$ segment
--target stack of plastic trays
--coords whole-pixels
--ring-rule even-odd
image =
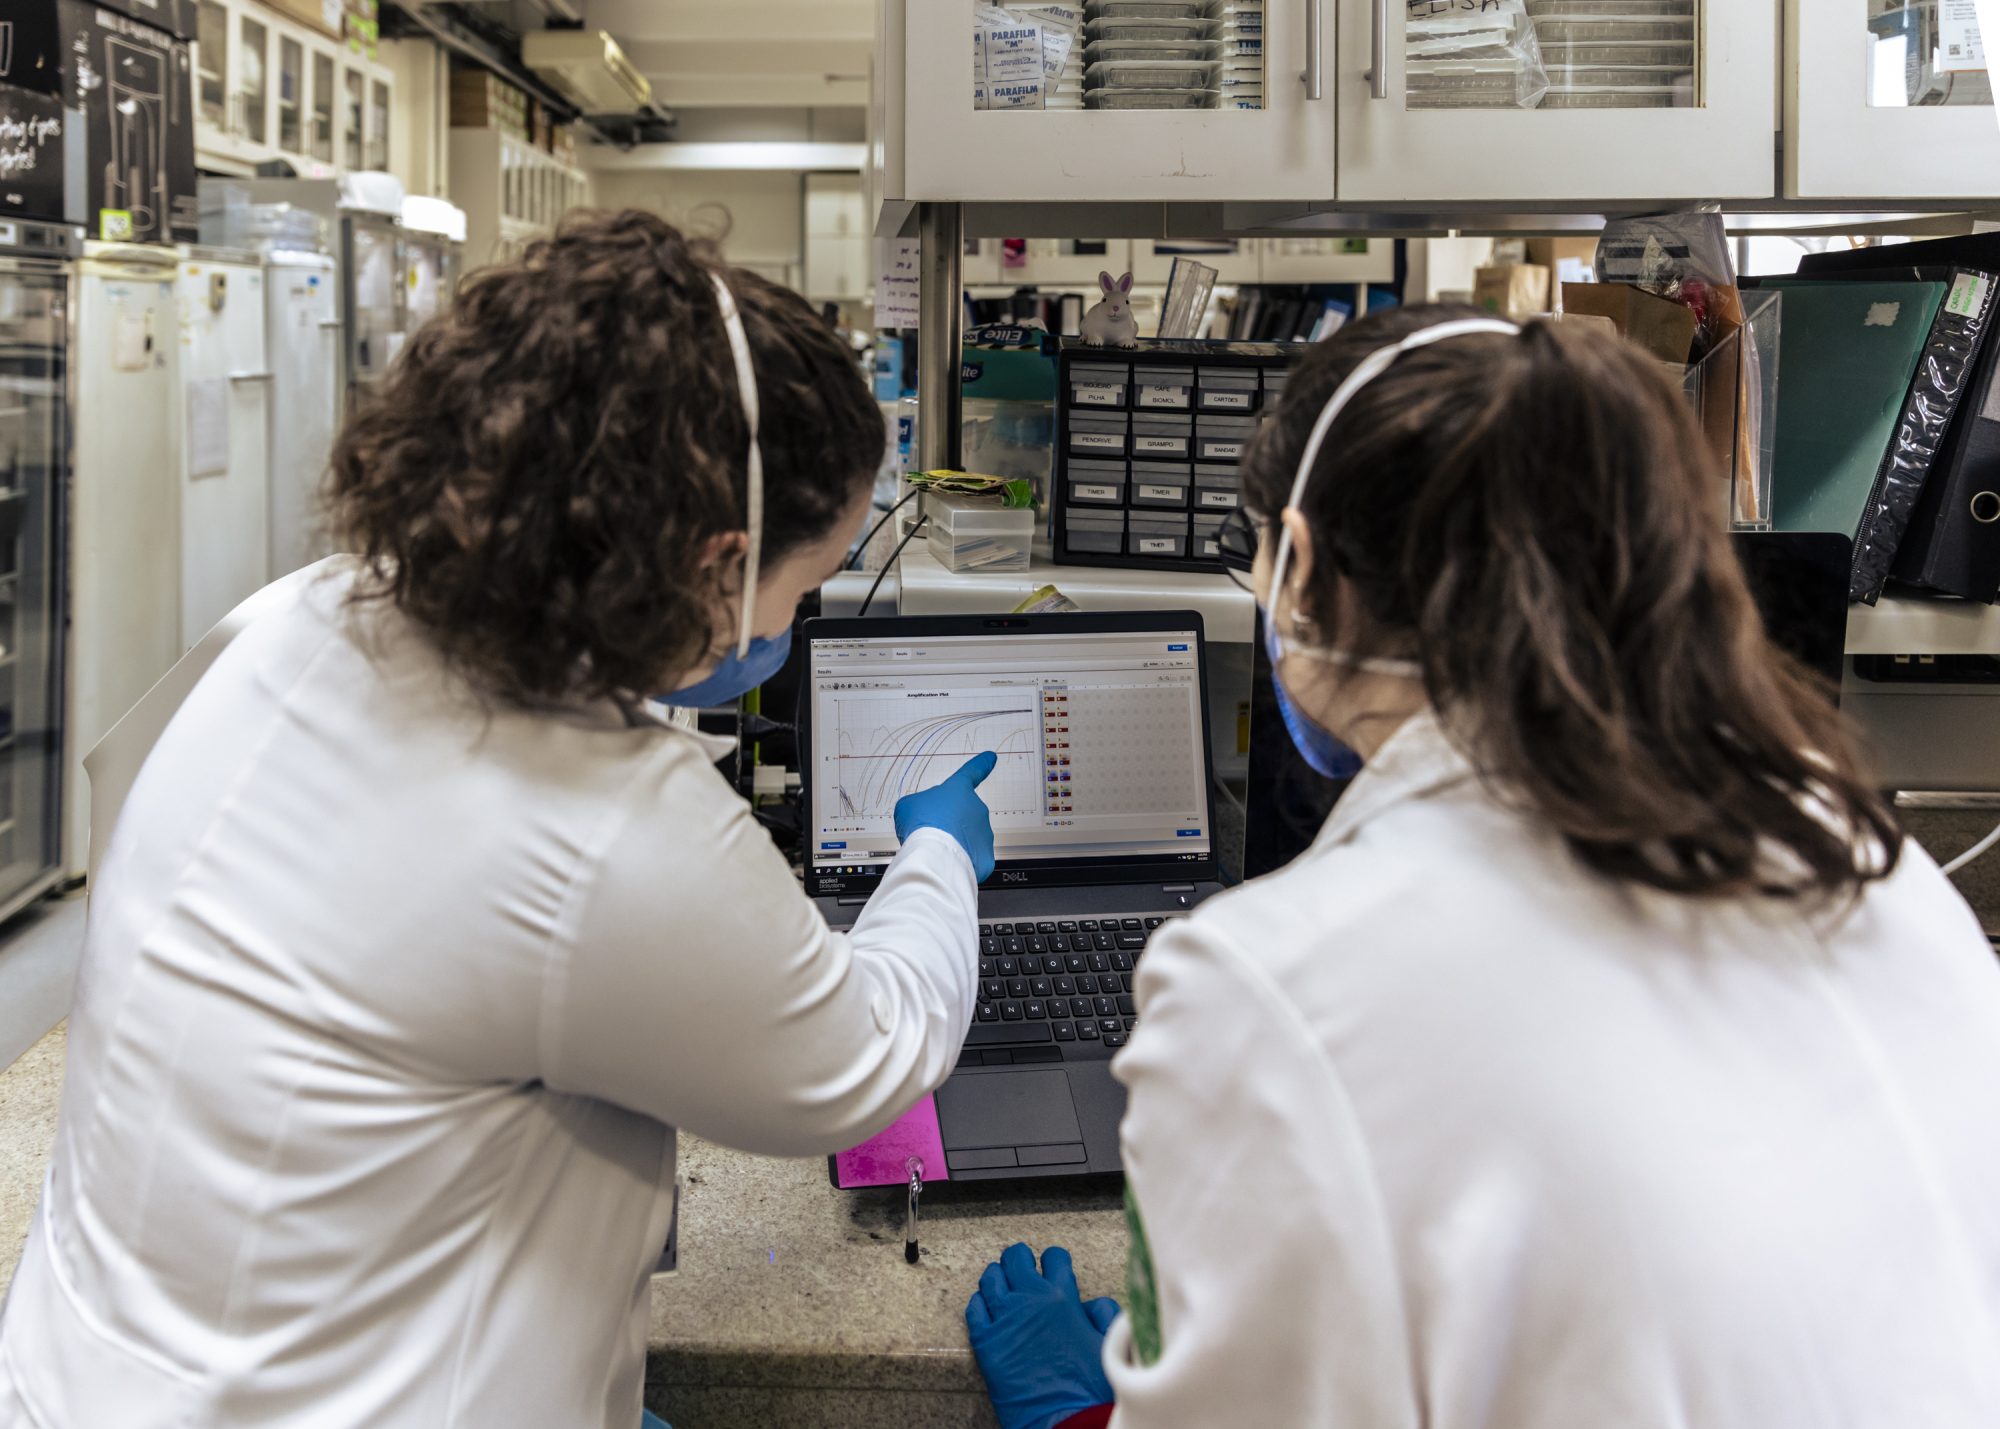
[[[1264,0],[1213,0],[1209,14],[1216,24],[1215,43],[1220,66],[1217,85],[1220,107],[1238,109],[1263,109],[1265,99],[1264,30]]]
[[[1535,45],[1531,22],[1519,12],[1492,8],[1477,10],[1435,7],[1429,12],[1412,11],[1407,24],[1407,106],[1411,109],[1475,109],[1520,107],[1538,94],[1542,83],[1534,68]]]
[[[1087,0],[1082,104],[1091,109],[1189,109],[1214,107],[1217,66],[1209,32],[1214,28],[1204,13],[1210,0]]]
[[[1527,0],[1527,8],[1536,28],[1550,85],[1541,108],[1688,108],[1699,102],[1695,86],[1698,0]]]

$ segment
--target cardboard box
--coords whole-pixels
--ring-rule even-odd
[[[27,90],[0,83],[0,222],[21,217],[60,221],[67,217],[65,186],[65,117],[59,95]]]
[[[13,87],[58,98],[62,92],[62,54],[61,31],[55,0],[30,0],[17,6],[9,4],[7,22],[11,27],[11,40],[0,47],[0,88]]]
[[[1585,283],[1593,279],[1597,241],[1595,237],[1581,238],[1564,238],[1529,239],[1526,245],[1527,261],[1549,268],[1557,288],[1569,283]]]
[[[316,33],[338,39],[344,34],[345,14],[342,0],[261,0],[262,4]]]
[[[69,220],[83,224],[90,237],[145,243],[196,242],[200,232],[194,148],[193,77],[189,43],[102,5],[59,0],[64,67],[66,210]]]
[[[166,31],[178,39],[193,40],[198,36],[198,0],[98,0],[98,7],[116,11],[129,18]]]
[[[529,131],[527,95],[488,72],[468,67],[452,71],[450,96],[450,121],[453,128],[492,128],[526,139]]]
[[[1547,312],[1550,305],[1550,269],[1539,265],[1522,263],[1484,265],[1475,272],[1474,304],[1517,322]]]
[[[1635,343],[1659,361],[1683,367],[1690,361],[1698,325],[1694,312],[1679,304],[1625,284],[1565,284],[1560,290],[1565,314],[1595,316],[1608,319],[1622,336]]]

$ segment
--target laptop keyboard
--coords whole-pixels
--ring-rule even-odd
[[[968,1047],[1049,1044],[1053,1054],[1058,1043],[1120,1048],[1137,1024],[1132,980],[1149,938],[1175,914],[1094,919],[1057,919],[983,923],[979,927],[979,995],[976,1018],[964,1043]]]

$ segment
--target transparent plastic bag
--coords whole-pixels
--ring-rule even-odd
[[[1406,67],[1409,108],[1537,107],[1548,90],[1549,81],[1536,31],[1523,0],[1406,0]]]

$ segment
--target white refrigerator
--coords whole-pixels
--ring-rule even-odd
[[[80,762],[100,738],[180,656],[180,520],[177,404],[180,398],[176,252],[170,248],[89,242],[79,267],[75,382],[80,420],[75,424],[70,516],[71,575],[63,844],[65,872],[79,878],[88,871],[89,787]]]
[[[177,284],[180,327],[180,647],[183,652],[269,579],[270,407],[273,372],[268,363],[264,266],[256,255],[183,247]]]
[[[321,511],[320,494],[342,406],[342,325],[335,259],[315,252],[277,251],[266,255],[266,294],[271,406],[268,573],[275,580],[331,552]]]

